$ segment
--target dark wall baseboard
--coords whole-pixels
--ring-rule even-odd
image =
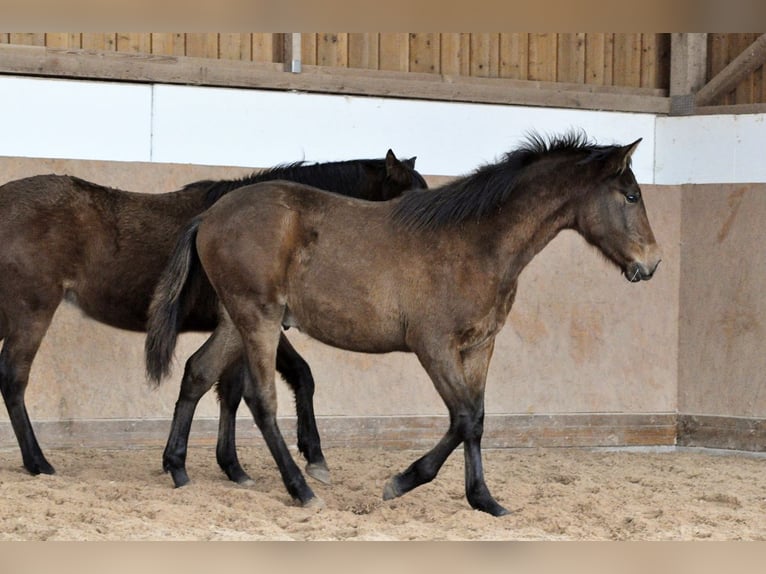
[[[766,419],[724,416],[661,413],[657,414],[596,414],[488,415],[485,420],[485,432],[482,443],[485,448],[638,446],[684,446],[766,452]],[[447,416],[395,416],[391,417],[320,417],[317,422],[325,447],[354,447],[367,446],[401,448],[431,448],[447,429]],[[163,447],[171,422],[165,419],[110,420],[42,421],[34,425],[43,448],[92,447],[118,448]],[[216,419],[199,419],[193,423],[191,445],[212,446],[216,441],[217,423]],[[262,444],[261,435],[247,419],[239,419],[237,426],[238,440],[243,444]],[[3,420],[0,424],[0,448],[13,448],[17,444],[9,422]],[[292,418],[280,419],[280,426],[288,444],[295,444],[295,424]]]
[[[677,445],[681,446],[715,448],[762,452],[766,451],[766,419],[741,417],[703,415],[678,415]]]
[[[676,436],[676,414],[560,414],[538,415],[486,415],[483,448],[544,447],[655,446],[675,445]],[[447,416],[432,416],[376,417],[320,417],[317,422],[324,447],[357,447],[430,448],[442,437],[448,426]],[[111,420],[43,421],[34,424],[42,448],[94,447],[117,448],[160,447],[164,445],[170,426],[170,420]],[[191,445],[214,445],[217,434],[217,420],[200,418],[193,423]],[[238,419],[237,438],[241,444],[263,443],[260,433],[247,419]],[[9,422],[0,422],[0,447],[15,447],[16,441]],[[283,418],[278,422],[288,444],[295,444],[295,423],[293,418]]]

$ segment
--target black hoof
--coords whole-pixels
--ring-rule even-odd
[[[505,516],[511,513],[508,510],[493,500],[477,502],[469,502],[474,509],[485,512],[495,517]]]
[[[250,476],[243,470],[241,466],[238,465],[233,467],[224,469],[225,474],[226,474],[230,481],[234,482],[238,484],[243,485],[253,484],[254,482]]]
[[[184,469],[176,470],[170,470],[166,469],[166,472],[170,472],[175,488],[179,488],[189,484],[190,480],[187,473]]]
[[[55,470],[53,466],[47,462],[48,461],[44,459],[35,463],[25,464],[26,469],[30,474],[35,475],[44,474],[51,475],[55,474]]]

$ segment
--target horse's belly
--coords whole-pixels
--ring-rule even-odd
[[[351,313],[333,312],[331,308],[326,307],[303,313],[291,310],[284,315],[283,324],[286,328],[293,327],[313,338],[330,346],[346,350],[369,353],[383,353],[408,350],[404,340],[404,331],[399,323],[375,313],[365,313],[364,309]]]

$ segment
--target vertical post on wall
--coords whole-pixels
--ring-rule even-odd
[[[695,94],[706,83],[707,63],[707,33],[671,33],[671,58],[670,81],[671,115],[689,115],[694,113],[695,99]]]
[[[285,71],[288,71],[292,73],[301,73],[301,33],[286,33],[284,36]]]

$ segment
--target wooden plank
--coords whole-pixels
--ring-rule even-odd
[[[576,83],[585,83],[585,64],[586,60],[585,45],[585,33],[562,33],[558,35],[557,58],[557,73],[556,77],[557,81]]]
[[[640,34],[632,33],[620,33],[615,35],[614,42],[614,74],[613,83],[616,85],[630,87],[640,87],[641,83],[641,53]]]
[[[185,33],[151,33],[151,40],[152,44],[151,51],[152,54],[183,56],[185,53]]]
[[[49,47],[58,48],[66,48],[81,49],[81,35],[78,33],[45,33],[45,45]]]
[[[640,86],[645,87],[654,87],[657,82],[657,50],[658,34],[641,34],[641,43]]]
[[[409,34],[405,33],[381,33],[379,43],[379,69],[405,72],[409,71]]]
[[[499,76],[503,78],[508,78],[522,80],[529,80],[529,33],[500,34],[500,49]]]
[[[317,65],[332,67],[348,67],[348,33],[321,33],[317,35]]]
[[[374,70],[378,69],[379,53],[379,34],[375,33],[348,33],[348,67]]]
[[[735,93],[735,104],[749,104],[754,102],[753,72],[744,75],[744,76],[736,86]],[[757,39],[759,35],[752,33],[739,33],[737,36],[737,56],[745,52]]]
[[[251,34],[243,33],[219,33],[219,58],[223,59],[251,61]]]
[[[557,34],[553,33],[534,33],[529,35],[529,80],[547,81],[552,82],[556,81],[557,61]]]
[[[271,33],[253,33],[251,41],[251,61],[269,63],[278,61],[275,57],[275,34]],[[303,50],[301,56],[302,62],[305,57]],[[305,39],[302,34],[302,40],[305,46]]]
[[[151,53],[151,34],[147,33],[118,33],[116,49],[120,52],[137,53],[142,53],[147,54]]]
[[[722,33],[710,33],[708,36],[708,63],[707,82],[720,73],[731,60],[729,56],[729,48],[728,46],[730,34]],[[732,103],[734,97],[727,94],[720,94],[717,101],[721,104],[728,105]]]
[[[317,65],[317,40],[318,34],[314,33],[301,33],[302,43],[302,66],[311,65]]]
[[[82,49],[88,50],[111,51],[116,50],[116,33],[83,33],[82,36],[81,43]]]
[[[431,33],[412,33],[409,37],[409,53],[410,57],[409,68],[410,72],[433,73],[440,73],[440,48],[439,35]]]
[[[669,113],[669,98],[656,95],[658,91],[635,88],[627,90],[590,86],[561,84],[447,76],[441,75],[386,72],[369,72],[364,70],[330,69],[320,66],[304,66],[301,74],[285,74],[280,64],[257,64],[227,60],[213,61],[203,58],[197,58],[49,49],[42,47],[0,45],[0,72],[67,77],[113,79],[128,81],[154,82],[295,90],[330,93],[368,95],[440,100],[562,107],[580,109],[596,109],[656,113]]]
[[[214,33],[186,33],[186,56],[202,58],[218,59],[218,34]]]
[[[45,33],[10,33],[9,38],[9,43],[18,45],[45,46]]]
[[[441,73],[451,75],[462,76],[470,75],[470,34],[466,33],[441,33],[439,38],[440,44],[440,67]]]
[[[664,89],[669,89],[670,75],[671,35],[668,33],[661,33],[657,34],[647,34],[653,38],[650,42],[651,47],[647,53],[646,58],[652,58],[653,62],[648,71],[645,80],[642,76],[642,87]]]
[[[471,51],[470,66],[471,76],[478,77],[499,77],[500,51],[500,38],[499,34],[493,33],[471,33]]]

